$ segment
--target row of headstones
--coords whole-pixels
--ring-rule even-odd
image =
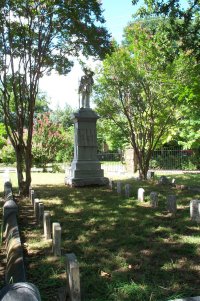
[[[29,193],[29,197],[32,204],[34,208],[34,214],[37,222],[41,227],[43,223],[44,240],[48,240],[52,239],[52,250],[54,256],[61,256],[61,227],[59,222],[53,222],[51,227],[51,216],[49,211],[44,211],[44,204],[37,198],[35,198],[35,192],[30,186]],[[73,253],[65,254],[65,263],[67,278],[67,286],[65,292],[66,296],[69,297],[70,301],[81,301],[80,285],[80,281],[79,264],[75,254]]]
[[[0,300],[5,301],[24,300],[37,301],[41,301],[40,294],[37,288],[34,284],[28,283],[26,281],[25,264],[24,266],[23,250],[21,242],[18,224],[17,218],[18,212],[18,207],[16,203],[13,195],[12,186],[8,173],[4,175],[4,200],[5,202],[3,208],[3,221],[2,234],[4,238],[5,243],[6,255],[7,262],[6,263],[5,280],[6,284],[0,291]],[[12,284],[9,283],[12,282]]]
[[[190,203],[190,219],[199,223],[200,221],[200,200],[191,200]],[[177,202],[176,195],[168,195],[166,198],[166,208],[170,213],[175,214],[177,210]],[[149,196],[150,197],[150,201],[152,208],[157,208],[158,206],[158,192],[154,191],[152,191]],[[143,202],[145,201],[145,192],[144,188],[139,188],[138,191],[137,198],[138,196],[138,201]],[[131,185],[129,184],[125,184],[124,189],[125,193],[125,197],[130,197],[131,193]],[[116,186],[117,193],[120,195],[122,194],[122,183],[119,181],[117,181]],[[110,181],[110,188],[113,190],[115,187],[115,183],[114,181]]]

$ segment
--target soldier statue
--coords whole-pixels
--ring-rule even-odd
[[[94,82],[93,79],[94,72],[86,68],[84,68],[84,73],[86,73],[82,76],[80,81],[78,93],[79,93],[79,109],[80,107],[85,108],[90,108],[90,95],[92,91],[92,87]],[[80,94],[81,96],[81,100],[80,99]],[[81,106],[80,104],[80,100],[81,102]]]

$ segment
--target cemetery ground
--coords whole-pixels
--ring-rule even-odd
[[[32,206],[29,199],[17,200],[20,207],[19,219],[23,242],[28,281],[34,283],[39,289],[43,301],[48,300],[57,300],[56,296],[58,289],[66,286],[66,277],[64,259],[64,254],[74,252],[80,264],[80,276],[82,301],[165,301],[176,298],[200,295],[200,225],[190,219],[189,206],[191,199],[200,199],[199,191],[177,189],[162,185],[158,185],[156,180],[148,181],[141,181],[123,178],[123,184],[130,183],[132,187],[131,198],[126,198],[123,190],[121,195],[105,187],[77,188],[70,188],[64,185],[64,174],[34,173],[32,185],[38,198],[44,203],[45,209],[51,212],[51,222],[60,222],[62,229],[62,255],[59,259],[52,256],[51,241],[44,241],[42,227],[37,225],[34,216]],[[192,185],[199,185],[200,174],[186,174],[174,175],[168,178],[175,178],[177,184]],[[170,194],[175,194],[177,198],[177,212],[174,217],[166,211],[166,197]],[[151,208],[149,194],[156,190],[159,194],[158,208]],[[139,187],[145,188],[145,202],[137,202],[137,191]],[[17,194],[15,175],[10,174],[14,189],[14,194]],[[0,285],[3,286],[3,273],[1,268],[0,273]],[[1,197],[3,194],[3,186],[1,178],[0,187]],[[3,259],[4,253],[0,253],[0,259]]]

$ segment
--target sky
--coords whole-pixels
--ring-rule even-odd
[[[72,108],[77,109],[78,107],[78,96],[77,92],[80,78],[83,73],[78,63],[75,64],[71,72],[66,76],[60,76],[54,73],[49,76],[44,76],[40,81],[40,91],[45,92],[45,93],[50,104],[50,109],[55,109],[59,106],[60,108],[64,108],[66,104],[70,105]],[[102,6],[104,10],[103,14],[106,20],[106,24],[105,25],[114,38],[119,42],[121,41],[123,33],[123,29],[128,23],[131,19],[132,15],[136,10],[131,3],[131,0],[125,0],[121,1],[115,0],[102,0]],[[89,62],[89,68],[92,63],[93,62]]]

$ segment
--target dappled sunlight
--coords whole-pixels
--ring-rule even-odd
[[[50,185],[38,178],[38,183],[35,184],[34,189],[37,197],[44,202],[45,211],[51,211],[51,222],[60,222],[62,230],[62,254],[74,252],[78,259],[80,266],[82,297],[83,301],[93,300],[98,301],[110,300],[115,301],[134,300],[141,301],[163,301],[180,294],[191,295],[194,290],[196,295],[200,294],[200,274],[199,225],[189,219],[189,202],[196,196],[196,192],[175,190],[171,187],[158,186],[156,181],[149,181],[124,180],[121,196],[105,187],[70,188],[61,183]],[[27,240],[27,251],[30,257],[29,262],[30,267],[34,268],[34,273],[29,275],[29,281],[33,281],[38,278],[41,282],[40,291],[50,290],[52,286],[61,287],[64,280],[64,262],[52,261],[51,241],[44,243],[42,230],[29,224],[26,231]],[[166,197],[169,193],[177,195],[178,209],[173,217],[166,209]],[[149,194],[156,190],[159,194],[158,208],[152,208],[150,203]],[[141,187],[145,188],[145,202],[137,202],[137,190]],[[125,198],[124,189],[125,183],[131,183],[133,192],[129,198]],[[42,279],[48,277],[48,283],[44,285]]]

